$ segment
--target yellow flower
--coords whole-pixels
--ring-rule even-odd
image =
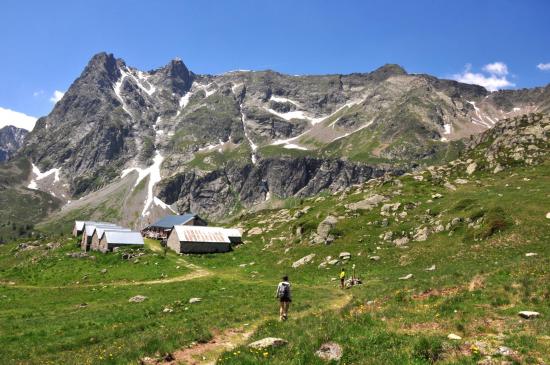
[[[268,352],[264,352],[263,355],[265,357],[266,357],[270,354]]]

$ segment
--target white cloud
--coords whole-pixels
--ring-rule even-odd
[[[541,63],[540,62],[537,66],[538,69],[544,71],[550,71],[550,63],[544,63],[546,64]]]
[[[34,128],[37,118],[18,112],[0,107],[0,129],[8,125],[12,125],[16,127],[26,129],[30,131]]]
[[[44,90],[38,90],[34,92],[33,91],[33,96],[36,97],[40,96],[44,94]]]
[[[507,65],[502,62],[496,62],[485,65],[483,68],[483,70],[491,74],[496,75],[506,75],[508,74],[508,70]]]
[[[63,97],[64,93],[64,92],[57,90],[55,90],[53,94],[50,98],[50,101],[55,104],[56,103]]]
[[[509,87],[515,86],[516,85],[507,79],[508,69],[505,63],[499,62],[484,65],[482,69],[485,73],[480,73],[472,72],[470,63],[466,65],[464,71],[461,73],[452,75],[451,78],[457,81],[470,84],[476,84],[484,87],[490,91],[494,91]]]

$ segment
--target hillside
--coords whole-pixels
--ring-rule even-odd
[[[271,71],[238,71],[217,75],[200,75],[189,70],[181,60],[173,60],[165,66],[151,71],[141,71],[104,52],[94,56],[50,114],[40,119],[26,140],[20,155],[32,161],[33,169],[29,181],[45,192],[53,193],[67,205],[65,211],[74,213],[84,207],[74,201],[105,189],[109,192],[126,177],[130,192],[123,197],[112,199],[127,201],[132,190],[149,175],[142,203],[124,203],[119,215],[134,226],[141,227],[173,209],[180,212],[193,211],[213,219],[220,219],[266,203],[266,194],[258,194],[260,183],[274,201],[319,193],[323,189],[338,190],[365,180],[380,173],[400,171],[454,159],[462,147],[462,138],[477,134],[497,124],[498,120],[526,113],[549,111],[550,87],[492,93],[480,87],[420,74],[410,74],[398,65],[385,65],[371,72],[336,75],[291,76]],[[307,186],[303,177],[324,181]]]
[[[334,342],[342,346],[341,364],[499,364],[504,362],[541,364],[549,362],[550,292],[550,211],[550,166],[549,151],[550,117],[542,114],[530,114],[501,121],[497,127],[464,142],[465,150],[449,163],[421,168],[399,176],[386,174],[339,191],[285,199],[283,207],[239,216],[233,223],[245,229],[245,243],[229,253],[219,255],[163,256],[156,242],[147,241],[147,249],[128,259],[126,252],[91,257],[78,255],[75,240],[64,233],[41,240],[0,245],[0,330],[0,356],[9,363],[43,364],[53,363],[124,364],[128,363],[173,364],[179,362],[234,364],[323,364],[315,353],[324,342]],[[294,289],[289,321],[277,322],[277,304],[272,295],[282,274],[289,274]],[[351,274],[352,264],[363,283],[350,289],[340,290],[335,279],[342,266]],[[252,342],[267,337],[279,337],[289,342],[284,346],[257,351],[246,346]],[[530,320],[517,316],[519,311],[537,311],[539,316]],[[141,302],[128,302],[138,294],[147,297]]]

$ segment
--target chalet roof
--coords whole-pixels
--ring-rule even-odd
[[[236,228],[225,228],[224,230],[228,237],[233,238],[241,238],[242,236],[242,234],[240,230]]]
[[[131,231],[126,231],[106,230],[103,235],[103,239],[105,239],[108,244],[127,245],[144,245],[143,238],[139,232]]]
[[[102,228],[103,227],[119,227],[115,224],[109,223],[86,223],[84,226],[85,232],[83,233],[87,236],[91,237],[93,234],[96,228],[98,227]]]
[[[118,226],[114,227],[108,226],[110,227],[96,227],[95,232],[96,232],[98,237],[101,239],[105,231],[124,231],[128,232],[132,230],[131,229]]]
[[[154,223],[147,228],[151,228],[170,229],[177,225],[182,225],[188,222],[193,219],[199,216],[195,214],[184,214],[182,215],[170,215],[166,216]]]
[[[189,242],[212,243],[231,243],[225,229],[220,227],[192,226],[180,225],[176,225],[173,232],[177,235],[178,240],[181,242]]]
[[[86,224],[111,224],[107,222],[85,221],[75,221],[75,227],[77,231],[82,231],[84,228]]]

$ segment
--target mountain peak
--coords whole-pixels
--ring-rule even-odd
[[[99,74],[106,74],[110,80],[117,80],[120,74],[119,70],[119,66],[124,65],[124,60],[116,59],[112,53],[101,52],[92,56],[85,69],[82,75]]]
[[[403,75],[407,75],[407,73],[405,69],[401,66],[397,64],[386,64],[382,66],[373,71],[373,73],[383,74],[387,74],[388,76]]]

